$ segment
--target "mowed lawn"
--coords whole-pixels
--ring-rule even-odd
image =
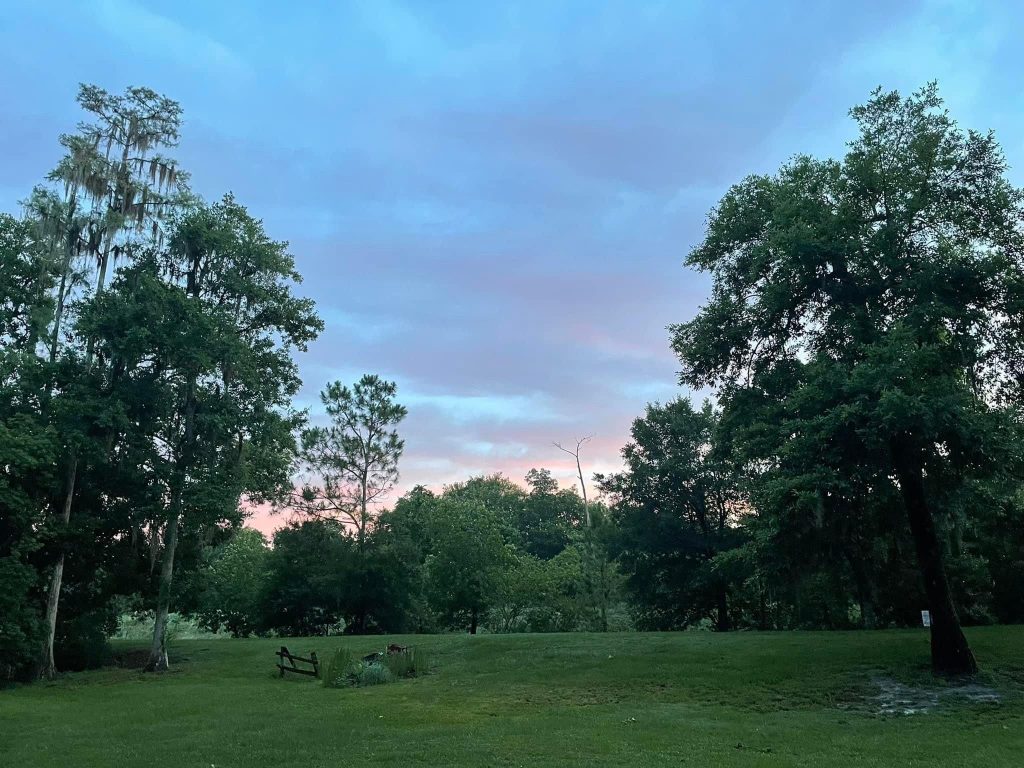
[[[608,634],[314,638],[282,641],[294,652],[316,650],[323,659],[342,643],[360,654],[379,648],[387,641],[414,644],[431,652],[433,670],[427,677],[368,688],[334,690],[304,679],[277,679],[273,654],[281,639],[176,641],[173,673],[155,676],[124,668],[69,675],[58,682],[0,691],[0,766],[31,766],[212,768],[276,766],[932,766],[1022,766],[1024,757],[1024,626],[970,629],[969,636],[985,673],[980,681],[1000,695],[1001,703],[971,703],[946,694],[928,714],[880,716],[879,679],[903,684],[927,698],[937,684],[926,671],[927,637],[924,631],[745,633]]]

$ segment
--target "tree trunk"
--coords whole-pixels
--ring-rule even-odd
[[[43,650],[41,667],[39,677],[43,679],[51,680],[55,678],[57,671],[54,655],[55,633],[64,564],[64,556],[62,552],[52,573],[47,601],[46,620],[46,635]]]
[[[916,551],[919,568],[924,582],[931,619],[930,635],[932,669],[936,674],[953,675],[970,675],[977,672],[976,661],[964,635],[953,603],[945,570],[942,552],[932,512],[928,507],[920,462],[909,448],[898,441],[893,446],[893,458]]]
[[[57,672],[54,659],[53,649],[65,558],[63,551],[54,567],[47,598],[46,633],[40,669],[40,677],[51,680]],[[77,450],[72,446],[68,459],[68,471],[65,486],[65,494],[62,507],[62,528],[66,529],[70,519],[77,477],[78,459]],[[51,364],[56,359],[57,347],[56,342],[63,310],[63,294],[58,301],[58,313],[55,317],[54,337],[51,345],[50,360]],[[85,371],[89,373],[93,361],[94,341],[91,337],[87,344],[85,360]],[[104,263],[94,299],[102,294],[106,266]],[[70,244],[68,250],[68,258],[61,284],[62,295],[70,260]]]
[[[608,632],[608,616],[607,612],[609,595],[608,582],[608,566],[607,559],[602,551],[601,572],[600,614],[601,624],[601,632]]]
[[[473,635],[477,634],[478,618],[478,611],[476,607],[474,607],[471,612],[470,634]]]
[[[186,468],[190,466],[195,445],[195,421],[197,402],[195,390],[197,377],[193,375],[189,380],[183,411],[184,429],[181,443],[174,453],[174,468],[170,484],[169,515],[165,532],[166,538],[162,560],[153,638],[149,662],[146,667],[146,671],[165,671],[169,668],[166,646],[166,629],[176,549],[183,505],[183,497],[187,474]],[[190,284],[193,278],[189,275]]]
[[[716,630],[720,632],[730,631],[732,629],[730,616],[728,610],[728,604],[727,591],[726,587],[722,586],[717,590],[717,613]]]
[[[175,491],[179,498],[172,501],[172,507],[175,511],[167,525],[166,532],[167,537],[162,558],[159,589],[153,638],[149,660],[146,667],[146,671],[166,671],[169,667],[166,643],[166,632],[175,554],[178,539],[180,491]]]
[[[40,678],[52,680],[57,673],[54,657],[55,634],[65,558],[63,550],[54,566],[47,597],[46,622],[46,632],[40,667]],[[65,492],[61,517],[63,529],[66,529],[70,518],[77,471],[77,454],[72,452],[65,483]]]

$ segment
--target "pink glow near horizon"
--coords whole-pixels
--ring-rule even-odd
[[[435,492],[441,492],[446,485],[467,480],[471,477],[499,473],[525,487],[524,477],[531,468],[548,468],[558,481],[561,488],[579,489],[579,482],[574,461],[560,452],[549,441],[544,450],[550,449],[551,459],[546,462],[525,458],[499,460],[486,467],[482,465],[469,474],[460,473],[461,469],[454,469],[440,477],[428,469],[411,470],[403,475],[398,485],[379,506],[378,511],[389,508],[403,495],[417,485],[422,485]],[[591,477],[595,473],[607,473],[621,468],[619,452],[628,436],[624,434],[623,439],[595,436],[583,446],[582,455],[588,495],[593,498],[598,494]],[[270,538],[275,530],[286,525],[290,517],[288,512],[273,513],[268,506],[255,507],[245,524],[260,531]],[[415,457],[406,457],[410,463],[415,464]],[[568,445],[571,441],[565,437],[563,444]]]

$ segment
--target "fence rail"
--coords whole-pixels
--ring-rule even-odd
[[[289,652],[285,646],[281,646],[280,650],[274,654],[280,659],[277,665],[279,672],[279,676],[283,678],[286,672],[308,676],[319,677],[319,661],[314,650],[311,652],[308,658],[297,656]],[[304,664],[311,665],[313,669],[308,669],[298,666],[296,662]]]

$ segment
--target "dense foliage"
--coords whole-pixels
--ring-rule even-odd
[[[846,556],[864,609],[874,602],[873,548],[909,537],[923,598],[931,614],[932,662],[937,672],[974,672],[975,662],[961,630],[956,601],[958,568],[982,568],[990,585],[996,575],[973,545],[992,510],[1017,504],[1021,477],[1021,363],[1024,359],[1024,196],[1005,179],[1006,163],[993,135],[962,131],[948,116],[933,84],[908,98],[878,90],[867,104],[851,111],[860,132],[841,161],[797,157],[773,176],[752,176],[731,189],[711,215],[705,240],[692,253],[688,263],[713,275],[712,296],[695,319],[673,328],[673,343],[683,366],[682,379],[693,386],[716,386],[739,464],[749,476],[757,514],[775,521],[786,548],[794,544],[786,528],[821,529],[817,550]]]
[[[145,88],[130,88],[121,97],[84,85],[78,99],[91,120],[60,140],[67,153],[46,185],[32,192],[21,221],[0,216],[2,372],[0,387],[0,451],[5,469],[0,487],[0,592],[15,603],[0,617],[0,654],[6,659],[5,676],[53,675],[57,666],[101,662],[116,596],[138,595],[155,610],[151,668],[166,668],[165,626],[172,599],[188,607],[190,578],[176,584],[174,571],[197,569],[204,549],[242,522],[244,502],[268,501],[287,492],[302,416],[290,404],[299,384],[292,353],[305,347],[321,328],[310,301],[293,295],[299,279],[285,245],[269,239],[258,221],[230,196],[210,205],[190,193],[174,161],[159,153],[176,145],[182,112],[175,103]]]
[[[497,474],[450,486],[438,495],[418,486],[379,515],[361,538],[358,529],[333,519],[303,515],[278,530],[270,544],[255,532],[240,528],[229,541],[210,547],[209,563],[197,585],[201,615],[207,626],[241,635],[272,632],[284,635],[383,632],[430,632],[451,629],[500,631],[566,631],[601,628],[610,604],[620,600],[612,567],[602,555],[609,584],[604,594],[591,588],[587,568],[593,565],[593,532],[581,527],[582,500],[576,493],[562,491],[552,482],[529,493]],[[539,527],[563,546],[544,555],[533,554],[524,544]]]

